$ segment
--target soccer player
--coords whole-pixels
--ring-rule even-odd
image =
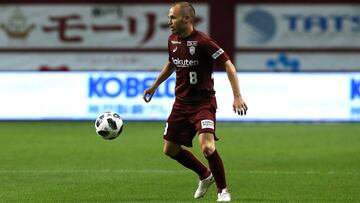
[[[236,70],[228,56],[212,38],[194,28],[195,11],[192,5],[187,2],[177,2],[172,5],[169,11],[168,17],[169,19],[168,23],[172,33],[168,39],[168,46],[169,60],[157,77],[152,86],[145,90],[143,97],[146,102],[150,102],[151,98],[160,84],[164,81],[176,70],[175,101],[173,105],[172,111],[168,118],[165,129],[163,150],[166,155],[183,165],[183,166],[192,170],[198,175],[200,180],[194,198],[200,198],[204,196],[211,184],[215,181],[218,193],[218,197],[217,201],[230,201],[231,197],[227,187],[224,169],[223,162],[215,147],[215,140],[219,140],[215,134],[215,128],[216,120],[215,115],[217,107],[214,88],[213,73],[213,66],[221,67],[225,69],[232,88],[233,98],[233,110],[240,115],[245,115],[247,110],[247,106],[241,96]],[[208,161],[209,169],[183,146],[192,147],[192,141],[197,133],[201,150]]]

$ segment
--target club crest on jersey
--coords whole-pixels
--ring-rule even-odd
[[[187,46],[189,47],[193,46],[197,46],[197,41],[187,41]]]
[[[192,55],[196,54],[195,53],[196,48],[197,44],[197,41],[187,41],[187,45],[189,48],[189,53]]]
[[[190,46],[189,49],[189,53],[192,55],[196,54],[195,53],[195,46]]]

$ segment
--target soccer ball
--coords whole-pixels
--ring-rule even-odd
[[[110,112],[105,112],[103,113],[96,119],[95,124],[96,133],[102,138],[107,140],[111,140],[117,138],[121,133],[123,129],[123,121],[119,115],[118,113],[112,112],[108,111]]]

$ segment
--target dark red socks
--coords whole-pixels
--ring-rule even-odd
[[[201,180],[206,178],[210,175],[210,171],[207,168],[207,167],[202,164],[191,152],[185,149],[181,148],[180,150],[175,156],[171,157],[171,158],[175,160],[181,164],[185,167],[190,169],[197,173],[199,176]]]
[[[208,161],[210,169],[215,179],[218,190],[218,192],[221,192],[222,189],[226,188],[226,182],[224,168],[222,160],[216,150],[209,156],[205,158],[208,160]]]

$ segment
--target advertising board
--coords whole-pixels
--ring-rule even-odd
[[[95,49],[108,48],[167,48],[167,38],[170,33],[168,26],[168,16],[169,4],[76,4],[72,5],[68,4],[15,4],[13,5],[2,5],[0,9],[0,48],[10,48],[27,49],[31,48],[40,49],[59,49],[63,48],[84,49],[97,48]],[[208,8],[207,4],[195,4],[198,12],[196,26],[201,30],[208,32],[209,23]]]
[[[125,120],[165,120],[169,114],[174,100],[174,94],[175,80],[174,75],[160,86],[150,103],[145,103],[142,98],[144,89],[150,86],[157,76],[159,72],[69,72],[65,73],[59,72],[0,72],[0,120],[94,120],[101,112],[110,110],[118,112]],[[226,73],[216,73],[214,77],[216,94],[218,99],[218,108],[217,117],[219,121],[353,121],[360,122],[360,73],[239,73],[242,94],[249,107],[247,115],[240,117],[232,111],[232,92]]]
[[[360,48],[360,16],[359,12],[360,6],[357,4],[292,4],[257,4],[253,5],[241,4],[236,5],[236,47],[239,48]]]
[[[351,71],[356,72],[360,71],[360,54],[355,53],[333,52],[328,53],[320,52],[265,52],[247,53],[237,53],[235,57],[236,67],[239,71],[248,71],[252,72],[257,71],[284,72],[312,72],[316,71],[333,72],[347,72]]]

